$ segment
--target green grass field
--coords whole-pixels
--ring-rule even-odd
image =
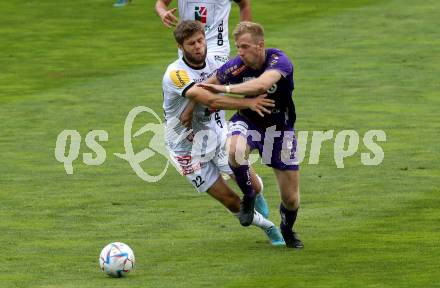
[[[176,49],[170,30],[164,28],[153,12],[154,1],[135,1],[130,6],[116,9],[109,0],[75,1],[0,1],[0,243],[2,247],[0,265],[0,287],[330,287],[440,287],[440,136],[439,110],[440,106],[440,39],[438,35],[440,2],[432,0],[253,1],[253,18],[265,26],[267,46],[281,48],[294,60],[296,71],[295,100],[298,112],[297,131],[356,130],[361,137],[369,130],[377,129],[386,131],[387,141],[379,143],[385,154],[384,162],[377,166],[363,166],[360,153],[368,151],[361,141],[358,152],[345,160],[345,169],[337,169],[333,157],[333,140],[323,143],[319,165],[309,165],[310,140],[301,172],[302,207],[296,227],[306,246],[302,251],[270,247],[263,234],[255,228],[242,228],[235,219],[210,197],[198,194],[172,167],[161,181],[149,184],[138,177],[127,162],[112,154],[124,152],[124,121],[129,111],[136,106],[148,106],[161,115],[161,79],[167,65],[176,58]],[[110,279],[99,271],[98,258],[101,248],[112,241],[123,241],[134,249],[137,262],[137,270],[125,279]],[[62,164],[55,159],[54,152],[57,135],[65,129],[76,129],[83,138],[79,158],[73,162],[74,175],[67,175]],[[107,130],[110,139],[101,143],[107,153],[106,161],[101,166],[86,166],[82,160],[82,153],[91,153],[84,140],[89,130]],[[269,168],[256,164],[255,169],[264,177],[272,221],[279,222],[277,210],[279,199],[275,180]],[[150,174],[160,172],[167,161],[159,154],[142,164]],[[143,149],[151,134],[133,140],[136,151]],[[233,8],[230,29],[237,23],[237,7]],[[140,127],[149,119],[138,117],[135,127]]]

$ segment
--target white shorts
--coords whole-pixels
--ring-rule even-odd
[[[176,169],[181,175],[185,176],[198,192],[206,192],[215,183],[222,173],[230,175],[233,174],[228,164],[226,154],[221,152],[213,159],[207,162],[202,162],[194,161],[190,151],[188,152],[178,151],[180,152],[170,151],[170,157]]]
[[[232,175],[233,173],[229,166],[228,159],[228,154],[226,150],[227,128],[224,117],[221,117],[222,125],[219,125],[218,121],[215,120],[215,113],[220,113],[225,111],[221,111],[219,112],[214,112],[213,115],[211,125],[211,129],[214,130],[217,137],[215,151],[213,157],[208,161],[200,161],[200,159],[195,159],[191,151],[177,151],[167,148],[170,154],[171,162],[179,173],[187,178],[189,182],[193,185],[198,192],[206,192],[215,183],[222,173],[223,174]]]

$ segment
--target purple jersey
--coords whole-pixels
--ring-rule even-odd
[[[299,162],[297,159],[297,143],[293,127],[285,128],[281,131],[274,130],[277,128],[259,128],[251,121],[239,114],[234,114],[230,120],[231,125],[229,128],[229,136],[234,135],[241,135],[247,139],[247,143],[250,148],[250,151],[257,149],[262,158],[262,162],[270,167],[280,170],[299,170]]]
[[[257,127],[264,128],[276,125],[277,128],[284,129],[289,127],[293,128],[296,118],[295,108],[292,97],[294,87],[293,72],[294,68],[292,63],[289,59],[280,49],[270,48],[266,50],[266,59],[261,69],[255,70],[245,65],[239,56],[232,59],[217,70],[217,78],[221,84],[238,84],[258,77],[266,71],[274,69],[280,72],[282,76],[281,79],[268,90],[268,98],[275,100],[275,106],[272,110],[272,114],[265,114],[264,118],[260,116],[255,112],[249,109],[239,110],[238,114],[247,118]],[[245,96],[248,97],[256,97],[254,96]]]

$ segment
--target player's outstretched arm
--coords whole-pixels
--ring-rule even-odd
[[[250,21],[252,20],[251,7],[250,0],[242,0],[240,1],[236,1],[239,7],[240,13],[240,21]]]
[[[171,28],[177,25],[178,21],[176,17],[173,13],[174,13],[178,10],[175,8],[168,10],[168,7],[172,0],[157,0],[156,4],[155,5],[155,10],[157,14],[161,19],[162,23],[167,27]]]
[[[239,98],[227,96],[222,96],[216,95],[194,84],[185,94],[184,96],[197,102],[205,105],[211,108],[216,109],[224,109],[228,110],[243,109],[250,109],[256,112],[261,116],[264,117],[264,113],[270,114],[270,110],[267,109],[275,106],[274,100],[264,98],[268,95],[261,95],[257,97],[253,98]]]
[[[197,105],[195,101],[190,101],[186,107],[185,108],[180,117],[180,120],[183,126],[190,128],[192,121],[193,112],[196,105]],[[215,75],[206,80],[205,83],[217,84],[221,84],[220,83],[216,77]]]
[[[276,83],[281,79],[282,75],[278,70],[273,69],[265,72],[257,78],[247,81],[243,83],[231,85],[223,85],[204,83],[200,83],[196,85],[213,93],[223,93],[245,95],[259,95],[264,93],[272,87]]]

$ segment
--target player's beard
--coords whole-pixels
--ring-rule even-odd
[[[190,53],[184,50],[183,49],[183,54],[187,62],[192,65],[196,66],[200,66],[205,63],[207,52],[207,46],[205,46],[205,48],[201,55],[196,55],[198,54],[193,55]]]

